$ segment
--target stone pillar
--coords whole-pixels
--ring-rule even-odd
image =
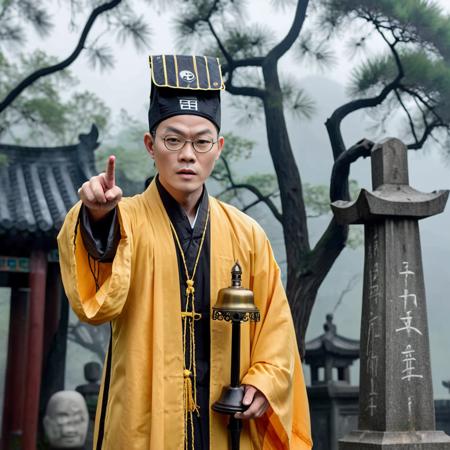
[[[439,431],[435,431],[435,420],[430,363],[427,316],[418,220],[441,213],[444,209],[448,196],[448,190],[425,194],[417,191],[408,185],[407,146],[395,139],[389,139],[374,148],[372,152],[372,168],[373,192],[362,190],[356,202],[335,202],[332,206],[336,219],[341,223],[363,223],[365,227],[365,255],[363,300],[361,332],[360,396],[358,429],[340,440],[339,450],[362,450],[391,449],[414,450],[450,450],[450,437]]]

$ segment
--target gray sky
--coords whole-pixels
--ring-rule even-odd
[[[110,45],[114,51],[116,63],[114,70],[105,72],[95,71],[90,67],[85,57],[80,57],[70,68],[80,80],[80,87],[94,91],[100,97],[115,111],[124,108],[133,115],[145,118],[150,85],[147,55],[154,53],[164,53],[168,54],[177,52],[173,30],[172,20],[173,16],[168,8],[150,6],[139,0],[134,0],[137,9],[144,17],[148,17],[148,21],[153,31],[149,49],[145,52],[137,52],[130,42],[121,46],[111,37],[105,36],[101,42]],[[57,25],[50,38],[43,41],[32,36],[29,40],[29,48],[40,48],[55,56],[62,57],[67,56],[68,50],[74,47],[78,38],[78,33],[69,33],[68,28],[69,12],[61,9],[55,16]],[[247,23],[267,23],[270,17],[271,28],[276,36],[284,36],[290,25],[294,7],[287,7],[283,10],[274,10],[271,6],[271,1],[252,0],[247,3],[252,6],[251,13],[242,18]],[[340,56],[341,63],[335,67],[330,75],[334,80],[343,84],[347,82],[349,74],[349,59],[343,46],[339,45],[334,47]],[[443,9],[450,12],[450,2],[446,0],[437,1]],[[302,66],[303,74],[297,74],[300,78],[316,73]],[[91,37],[97,36],[102,27],[97,24]],[[283,60],[285,69],[290,66],[289,56]],[[372,42],[375,49],[380,47],[376,42]],[[165,2],[152,2],[159,5]]]
[[[111,107],[115,114],[122,108],[145,122],[150,87],[147,55],[153,53],[172,53],[177,51],[170,22],[170,14],[139,3],[140,11],[152,26],[153,32],[150,49],[139,53],[129,44],[121,46],[108,36],[108,43],[113,48],[116,60],[115,70],[102,73],[91,69],[83,56],[70,68],[80,81],[79,88],[93,91]],[[450,240],[448,234],[450,227],[450,205],[443,215],[424,221],[421,227],[425,274],[426,274],[433,367],[434,388],[436,397],[448,397],[448,392],[441,387],[441,379],[450,379],[447,345],[450,340],[450,330],[446,322],[450,313],[449,306],[448,261],[450,261]],[[340,57],[340,64],[327,74],[318,73],[300,66],[302,72],[295,75],[308,89],[309,94],[318,101],[318,110],[312,121],[299,123],[291,121],[290,136],[295,136],[296,142],[308,142],[310,149],[296,154],[305,181],[316,183],[327,183],[332,163],[328,140],[323,123],[336,107],[344,101],[346,96],[344,87],[350,74],[349,66],[355,62],[350,60],[340,44],[336,49]],[[335,294],[344,288],[346,279],[362,269],[362,251],[346,250],[321,289],[308,333],[309,339],[322,332],[321,327],[325,316],[334,304]],[[431,144],[425,156],[423,152],[410,155],[411,185],[428,192],[437,189],[450,188],[450,168],[443,165],[442,158]],[[60,10],[57,14],[57,26],[51,37],[43,42],[31,37],[28,48],[40,48],[57,57],[64,58],[77,42],[78,34],[68,33],[68,14]],[[345,301],[336,314],[339,331],[343,334],[355,338],[359,336],[358,316],[360,309],[360,285]],[[252,15],[244,19],[249,22],[270,21],[278,36],[284,35],[290,24],[291,8],[282,13],[274,13],[270,6],[270,1],[253,1]],[[255,158],[250,164],[257,163],[266,170],[271,170],[271,161],[266,155],[264,134],[261,127],[237,129],[244,135],[253,138],[258,142]],[[361,130],[365,123],[362,115],[344,122],[344,135],[349,145],[367,134]],[[362,186],[370,187],[369,165],[367,161],[360,161],[352,169],[352,177],[356,178]],[[226,118],[223,131],[236,130],[236,125]],[[290,70],[292,65],[287,57],[283,62],[282,70]],[[440,0],[440,5],[450,13],[450,1]],[[325,223],[319,223],[313,233],[318,237]],[[380,48],[377,42],[373,42],[374,52]],[[319,168],[317,164],[318,157],[322,163]],[[96,27],[95,37],[101,28]],[[277,252],[282,259],[282,249]]]

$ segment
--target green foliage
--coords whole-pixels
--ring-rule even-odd
[[[450,56],[448,45],[450,37],[450,19],[442,13],[441,9],[435,2],[427,0],[404,0],[400,2],[388,0],[379,0],[375,2],[371,0],[320,0],[322,7],[320,21],[331,29],[348,24],[348,20],[352,21],[355,17],[370,22],[387,30],[392,30],[398,38],[405,42],[414,43],[421,45],[431,45],[440,53],[445,56]]]
[[[235,59],[240,59],[248,57],[259,56],[265,55],[275,43],[274,33],[270,28],[259,24],[250,24],[244,28],[236,26],[228,27],[225,35],[222,35],[223,42],[229,53],[233,55]]]
[[[107,127],[110,112],[108,107],[94,93],[70,91],[78,83],[70,71],[63,71],[39,80],[22,93],[11,106],[4,111],[0,117],[0,139],[8,138],[16,143],[26,143],[31,141],[35,145],[53,145],[74,143],[80,131],[90,129],[91,123],[96,123],[101,131]],[[36,51],[29,56],[19,55],[18,61],[14,63],[9,61],[4,54],[0,53],[0,97],[4,98],[20,79],[36,69],[54,63],[55,59],[40,51]],[[72,95],[67,98],[65,94],[69,91]]]
[[[356,249],[360,247],[364,244],[364,236],[363,227],[360,225],[351,225],[349,231],[349,233],[346,244],[350,249]]]
[[[219,159],[216,164],[213,171],[212,176],[216,181],[227,183],[229,179],[227,168],[231,164],[242,159],[247,159],[249,158],[254,147],[254,142],[231,133],[224,133],[225,144],[222,151],[222,158]]]
[[[335,65],[337,61],[335,53],[331,47],[328,39],[320,38],[320,33],[319,35],[313,30],[306,30],[301,35],[295,47],[297,55],[305,65],[316,65],[320,71],[324,71]],[[320,39],[316,39],[318,35]]]
[[[98,170],[101,171],[105,170],[107,158],[112,154],[116,156],[116,169],[124,174],[126,178],[135,182],[140,182],[143,186],[145,179],[154,174],[152,167],[152,161],[145,148],[143,142],[144,133],[147,131],[148,125],[131,117],[126,111],[122,110],[117,124],[115,127],[118,131],[107,138],[104,144],[96,153],[96,161]]]
[[[329,195],[329,187],[326,185],[312,185],[308,183],[304,183],[303,189],[304,189],[303,195],[309,219],[316,218],[331,214]],[[350,249],[355,249],[361,246],[364,241],[363,230],[361,226],[350,226],[349,233],[346,244]],[[349,184],[350,198],[354,200],[359,194],[360,188],[356,180],[349,180]]]
[[[303,195],[305,203],[307,206],[307,212],[309,217],[318,217],[322,215],[330,213],[329,191],[329,187],[325,185],[312,185],[308,183],[304,183],[303,188]]]
[[[49,2],[48,0],[44,0],[37,2],[33,0],[0,0],[0,52],[9,46],[19,45],[25,43],[25,26],[31,26],[40,38],[47,36],[52,28],[51,17],[47,9]]]
[[[236,124],[247,125],[253,124],[256,120],[257,121],[263,120],[264,116],[264,111],[262,102],[258,99],[253,97],[231,96],[229,100],[230,102],[230,106],[236,111],[233,117]]]
[[[243,158],[246,159],[250,158],[255,142],[231,133],[224,133],[225,145],[223,151],[223,153],[229,161],[235,161]]]
[[[269,195],[278,189],[275,174],[253,174],[242,177],[236,176],[235,172],[232,167],[233,163],[239,163],[241,160],[250,158],[255,142],[230,133],[224,133],[225,143],[222,153],[222,157],[218,160],[212,174],[212,178],[220,183],[224,191],[220,194],[221,200],[231,203],[236,203],[243,209],[248,202],[248,196],[243,194],[239,189],[231,189],[232,185],[243,184],[248,184],[253,186],[259,190],[263,195]]]
[[[205,38],[210,32],[211,19],[216,16],[220,16],[226,18],[232,18],[232,20],[239,20],[241,9],[241,2],[232,0],[191,0],[178,3],[178,8],[179,12],[176,17],[174,22],[177,39],[177,46],[187,52],[194,46],[198,45],[200,37],[202,46],[210,50],[202,53],[206,54],[219,56],[221,52],[215,45],[214,40]]]
[[[368,112],[380,126],[375,128],[382,131],[386,121],[399,111],[403,114],[406,139],[415,148],[420,148],[430,135],[439,134],[443,149],[448,150],[445,144],[445,138],[450,139],[450,108],[447,103],[450,92],[450,16],[444,13],[433,0],[406,0],[399,2],[388,0],[373,1],[369,0],[320,0],[316,9],[316,23],[322,23],[322,35],[340,37],[343,31],[353,28],[351,45],[355,51],[362,48],[369,37],[378,36],[385,45],[385,51],[374,55],[366,53],[364,60],[353,72],[349,92],[355,98],[377,96],[383,88],[395,86],[390,95],[375,111]],[[404,75],[398,79],[399,73]]]
[[[331,212],[330,206],[329,187],[328,185],[313,185],[309,183],[303,183],[303,195],[307,209],[308,215],[311,218],[322,216]],[[351,199],[356,199],[360,191],[360,188],[356,180],[349,180],[349,190]]]
[[[276,176],[272,173],[260,173],[256,174],[252,174],[243,178],[242,181],[247,184],[253,185],[265,196],[274,195],[278,190],[278,185]]]
[[[3,154],[0,153],[0,167],[4,166],[8,163],[8,159],[7,155]]]
[[[80,131],[88,129],[95,122],[101,131],[107,128],[110,110],[94,93],[85,92],[76,92],[73,88],[77,81],[68,70],[57,72],[33,82],[3,111],[0,120],[0,139],[7,139],[16,143],[24,143],[30,141],[35,145],[51,145],[66,144],[75,140]],[[44,0],[37,2],[33,0],[0,0],[0,99],[5,99],[19,83],[37,70],[55,65],[59,60],[49,56],[43,51],[38,50],[26,55],[22,53],[21,48],[28,38],[47,37],[53,26],[53,18],[49,11],[56,7],[67,6],[70,11],[70,28],[79,34],[89,15],[100,2],[89,0]],[[93,66],[105,70],[114,67],[113,49],[101,42],[106,33],[115,35],[120,44],[131,39],[137,49],[141,50],[147,46],[150,35],[150,30],[147,19],[135,14],[133,0],[121,2],[116,6],[101,14],[83,43],[83,52]],[[70,55],[74,48],[67,48],[66,56]],[[102,29],[98,30],[99,22]]]
[[[299,87],[301,85],[299,81],[285,77],[282,81],[282,96],[284,108],[295,116],[300,119],[311,119],[316,110],[315,102],[306,92],[305,90]]]
[[[450,123],[450,107],[447,101],[450,94],[450,64],[440,59],[431,59],[428,53],[423,50],[399,52],[405,72],[405,76],[401,84],[407,88],[418,93],[426,99],[444,123]],[[382,86],[387,84],[395,77],[396,69],[395,61],[389,56],[379,56],[363,64],[354,71],[351,89],[352,95],[367,94],[372,95]],[[410,111],[422,116],[422,112],[411,106]]]

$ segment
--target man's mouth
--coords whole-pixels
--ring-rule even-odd
[[[176,172],[177,174],[184,175],[194,175],[196,174],[194,170],[185,168],[186,169],[181,169]]]

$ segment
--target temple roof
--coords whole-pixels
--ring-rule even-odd
[[[0,154],[5,156],[5,162],[0,163],[0,238],[2,243],[12,239],[15,243],[29,242],[37,238],[41,238],[54,240],[69,209],[75,204],[78,199],[77,191],[81,184],[96,173],[94,155],[94,151],[98,146],[98,131],[94,124],[89,134],[79,134],[79,144],[57,147],[30,147],[0,144]]]
[[[306,343],[305,362],[309,364],[316,360],[322,360],[327,355],[353,360],[359,358],[359,341],[344,337],[337,334],[336,325],[332,323],[333,318],[332,314],[327,314],[324,326],[325,333],[314,339]]]

